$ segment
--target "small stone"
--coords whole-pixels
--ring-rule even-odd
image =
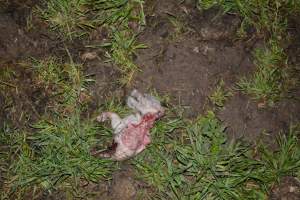
[[[210,47],[206,44],[204,44],[201,49],[201,53],[206,56],[209,54],[213,54],[215,52],[215,48],[211,47]]]
[[[289,188],[289,192],[292,193],[298,192],[297,191],[297,187],[293,186],[290,186]]]
[[[193,52],[198,53],[200,52],[199,47],[194,47],[193,50]]]
[[[266,102],[259,102],[257,105],[257,106],[259,109],[267,107],[266,106]]]
[[[86,52],[81,55],[81,59],[84,61],[88,60],[92,60],[98,57],[96,52]]]

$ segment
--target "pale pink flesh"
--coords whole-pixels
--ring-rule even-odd
[[[131,108],[137,111],[135,115],[130,115],[123,119],[120,118],[116,113],[110,112],[106,112],[99,116],[97,120],[102,122],[109,118],[111,121],[112,128],[114,129],[115,133],[114,141],[117,145],[116,151],[110,156],[116,160],[123,160],[136,155],[144,150],[151,142],[150,134],[150,130],[153,126],[155,121],[159,118],[164,114],[164,109],[158,101],[148,95],[147,97],[134,90],[128,98],[127,105]]]

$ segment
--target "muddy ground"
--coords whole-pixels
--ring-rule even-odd
[[[237,39],[236,32],[240,24],[240,19],[233,15],[224,15],[216,9],[203,12],[198,11],[190,0],[180,4],[177,0],[168,0],[162,1],[146,1],[145,8],[147,24],[144,30],[138,37],[139,41],[147,45],[148,49],[140,50],[136,56],[135,62],[142,70],[136,74],[133,83],[125,91],[135,87],[143,91],[155,90],[162,95],[169,95],[172,103],[184,107],[186,117],[193,118],[213,108],[208,98],[220,80],[223,79],[227,88],[234,88],[237,81],[243,76],[248,76],[256,69],[253,63],[252,50],[257,47],[263,46],[263,39],[254,36],[244,39]],[[24,126],[29,121],[33,121],[46,111],[42,109],[47,103],[47,95],[33,85],[30,72],[20,64],[30,57],[38,58],[46,58],[50,56],[57,56],[66,60],[65,45],[69,48],[74,58],[80,58],[83,53],[94,51],[83,45],[96,43],[102,40],[100,28],[86,41],[76,41],[69,43],[63,43],[57,35],[49,31],[43,22],[33,17],[32,21],[33,27],[29,27],[26,20],[31,14],[31,9],[38,1],[27,1],[12,1],[1,6],[0,13],[0,68],[11,67],[15,72],[14,77],[19,88],[18,93],[12,88],[10,94],[13,107],[8,105],[2,92],[0,98],[1,111],[0,126],[7,120],[20,127]],[[281,131],[287,132],[289,125],[300,121],[300,101],[295,98],[285,98],[271,108],[260,108],[259,103],[242,94],[238,90],[233,90],[233,96],[228,99],[223,109],[217,111],[217,115],[228,126],[227,133],[233,139],[242,137],[253,143],[262,138],[269,144],[273,144],[275,136]],[[92,60],[76,60],[84,63],[84,69],[87,74],[92,74],[96,81],[91,88],[94,99],[93,108],[104,102],[106,97],[114,95],[121,96],[125,93],[123,88],[116,87],[115,80],[119,75],[118,71],[110,64],[106,63],[101,58],[103,52],[97,51],[99,58]],[[109,199],[135,199],[141,183],[135,180],[127,165],[113,176],[113,181],[104,186],[95,185],[88,189],[97,191],[96,196]],[[300,38],[295,36],[300,35],[299,20],[295,19],[290,27],[291,43],[286,47],[292,64],[296,66],[300,64]],[[287,194],[291,187],[300,187],[290,178],[285,178],[278,187],[274,186],[270,199],[282,199],[282,193]],[[300,97],[300,89],[296,89],[288,96],[293,97]],[[300,194],[291,192],[291,199],[297,199]],[[20,111],[27,113],[23,118],[18,115]],[[42,199],[56,199],[52,196],[43,197]],[[117,183],[121,187],[116,187]]]

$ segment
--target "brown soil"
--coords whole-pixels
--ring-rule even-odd
[[[233,88],[241,76],[246,76],[255,70],[251,53],[252,49],[263,44],[260,39],[251,38],[245,41],[237,40],[236,31],[240,24],[240,20],[236,16],[230,15],[223,15],[216,10],[212,10],[200,13],[190,2],[180,4],[174,0],[148,0],[145,5],[147,20],[147,25],[144,30],[139,36],[139,41],[150,47],[139,51],[135,61],[141,70],[136,76],[134,82],[128,89],[135,87],[143,91],[155,90],[162,95],[169,95],[173,104],[182,106],[186,108],[185,116],[193,118],[213,108],[207,99],[222,78],[228,88]],[[85,48],[83,44],[90,44],[101,40],[102,30],[96,30],[94,35],[87,41],[80,41],[65,45],[55,34],[48,32],[46,25],[37,19],[33,19],[34,29],[28,29],[25,18],[30,15],[31,9],[38,1],[27,1],[12,1],[0,8],[0,70],[12,66],[16,72],[13,84],[20,88],[17,93],[15,88],[9,90],[14,110],[6,106],[5,100],[8,94],[0,92],[0,126],[7,120],[18,126],[24,125],[29,119],[20,119],[20,111],[27,113],[31,120],[35,120],[43,111],[43,107],[47,102],[47,95],[38,88],[33,87],[30,72],[20,66],[20,62],[25,62],[28,57],[41,58],[52,56],[66,58],[65,46],[71,49],[72,55],[83,62],[87,74],[92,75],[96,82],[91,88],[95,101],[92,110],[105,101],[106,96],[123,96],[123,90],[117,87],[114,82],[119,75],[110,64],[105,63],[101,58],[102,52],[94,52],[90,49]],[[227,132],[231,138],[238,138],[243,137],[253,142],[262,137],[270,144],[274,144],[274,137],[280,130],[287,131],[291,122],[300,122],[300,102],[294,98],[284,99],[272,108],[259,108],[258,103],[234,90],[232,97],[226,103],[224,109],[217,111],[218,117],[228,125]],[[108,186],[90,185],[87,190],[98,191],[93,198],[110,199],[136,199],[138,185],[129,169],[125,167],[123,171],[118,172],[113,176],[113,180]],[[300,38],[296,38],[292,45],[287,48],[290,53],[292,65],[300,64]],[[292,189],[288,186],[293,183],[284,179],[278,186],[270,197],[272,199],[282,199],[279,195],[290,195],[286,190]],[[90,52],[99,55],[90,59],[82,56]],[[300,33],[299,26],[291,34],[296,35]],[[291,94],[296,97],[300,96],[299,90]],[[44,197],[40,199],[54,199],[51,197]],[[299,192],[291,195],[291,200],[295,194],[299,196]]]
[[[274,186],[269,197],[270,200],[295,200],[300,199],[300,181],[297,179],[293,177],[284,177],[280,182],[280,183]]]
[[[142,90],[146,90],[155,88],[160,94],[168,94],[176,105],[186,106],[186,115],[189,117],[194,117],[204,113],[210,106],[208,101],[208,97],[212,92],[220,80],[223,79],[227,88],[233,88],[235,84],[242,76],[246,76],[256,69],[252,61],[251,50],[262,45],[262,42],[258,39],[251,39],[247,41],[237,41],[235,33],[239,25],[239,20],[236,16],[222,15],[214,10],[202,13],[196,10],[188,4],[178,4],[174,1],[163,1],[165,5],[154,6],[148,5],[151,9],[148,14],[147,25],[146,30],[140,35],[140,41],[146,44],[149,48],[140,52],[136,61],[142,70],[137,76],[134,86]],[[299,100],[291,99],[282,100],[273,108],[266,108],[260,109],[258,105],[260,103],[252,100],[248,97],[239,93],[238,91],[234,91],[232,96],[225,105],[224,109],[218,112],[218,116],[228,127],[228,134],[233,138],[238,138],[242,137],[254,141],[261,137],[272,143],[274,136],[281,130],[288,130],[289,124],[293,122],[298,122],[300,118],[300,105]],[[170,15],[174,15],[182,23],[185,30],[176,37],[176,28],[170,21]],[[149,1],[155,5],[155,1]],[[267,139],[269,135],[271,140]],[[295,92],[294,96],[298,96]],[[264,135],[260,134],[264,131]]]
[[[203,113],[207,104],[207,98],[215,87],[219,80],[222,79],[230,86],[236,82],[237,78],[244,74],[248,73],[252,66],[250,56],[245,47],[241,43],[233,41],[236,28],[239,26],[239,20],[232,16],[218,16],[216,11],[202,14],[193,8],[183,5],[178,5],[172,1],[164,1],[169,7],[160,5],[158,9],[149,14],[147,27],[140,37],[140,41],[146,44],[149,48],[142,51],[138,56],[136,61],[143,70],[137,76],[135,86],[144,90],[151,88],[155,88],[160,94],[167,94],[171,96],[174,104],[185,106],[187,111],[187,116],[194,117]],[[176,33],[175,28],[170,21],[170,13],[176,9],[176,18],[181,23],[183,28],[182,33]],[[164,8],[167,10],[158,10]]]

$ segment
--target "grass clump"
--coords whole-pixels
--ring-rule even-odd
[[[267,182],[275,182],[273,181],[279,182],[280,178],[284,176],[294,176],[300,178],[300,150],[299,139],[300,131],[299,126],[291,126],[288,133],[279,135],[276,140],[279,147],[275,152],[271,151],[263,145],[260,145],[261,158],[260,159],[263,163],[266,170],[265,171],[266,174],[263,176]]]
[[[62,187],[68,187],[75,195],[77,190],[83,181],[91,181],[96,182],[103,178],[108,178],[110,173],[113,168],[111,161],[92,157],[89,152],[91,147],[96,141],[95,137],[101,130],[91,122],[79,120],[79,115],[73,115],[69,117],[58,117],[46,120],[42,120],[33,125],[33,129],[32,133],[3,133],[7,136],[13,136],[22,140],[11,142],[10,147],[16,149],[11,158],[13,160],[8,172],[11,178],[7,180],[7,189],[6,193],[12,195],[19,194],[30,191],[35,188],[36,192],[33,196],[44,190],[50,191]]]
[[[59,59],[50,57],[42,60],[38,60],[32,59],[18,63],[14,65],[6,65],[0,71],[1,80],[0,81],[0,95],[3,113],[6,113],[5,118],[5,122],[8,123],[14,127],[19,127],[21,126],[28,127],[27,123],[35,121],[43,115],[57,113],[66,115],[73,112],[78,105],[85,106],[90,102],[91,97],[87,87],[93,80],[88,76],[83,75],[81,64],[76,64],[72,62],[63,62]]]
[[[143,3],[145,3],[141,0],[110,0],[106,1],[100,0],[89,0],[89,4],[90,6],[93,10],[98,12],[96,16],[96,18],[100,23],[101,24],[105,24],[103,23],[114,25],[118,24],[120,25],[123,23],[136,23],[136,25],[145,25],[145,18],[143,10]]]
[[[168,38],[172,41],[177,41],[181,39],[183,34],[187,33],[189,31],[184,20],[179,17],[177,17],[173,15],[170,13],[168,13],[168,19],[171,24],[172,24],[174,31],[173,30],[169,36],[168,34]]]
[[[166,163],[169,162],[169,166],[168,167],[172,167],[171,162],[174,155],[171,153],[174,151],[174,147],[177,145],[177,141],[172,139],[173,132],[183,127],[184,125],[182,119],[170,119],[165,121],[161,121],[157,122],[156,126],[152,130],[151,137],[153,141],[150,145],[140,156],[136,157],[134,163],[136,167],[139,171],[139,178],[146,180],[150,184],[155,186],[158,192],[165,192],[165,185],[172,179],[169,175],[170,171],[169,172]],[[182,138],[178,138],[179,140]]]
[[[145,24],[145,18],[143,8],[143,1],[138,0],[136,1],[123,1],[122,9],[117,7],[113,13],[118,13],[116,14],[111,14],[110,18],[108,18],[107,24],[109,24],[110,33],[110,42],[103,45],[110,48],[106,52],[106,57],[116,65],[121,74],[121,78],[118,80],[121,85],[125,85],[129,84],[133,78],[134,74],[138,71],[138,66],[135,65],[133,61],[137,49],[147,48],[144,44],[137,43],[136,39],[137,35],[142,28]]]
[[[76,105],[83,104],[87,101],[89,94],[87,90],[88,83],[94,81],[88,77],[84,76],[82,72],[82,66],[74,63],[63,63],[57,59],[53,58],[49,58],[44,60],[34,60],[31,67],[35,74],[33,78],[35,83],[35,87],[40,88],[45,92],[49,99],[48,103],[49,104],[45,107],[53,112],[62,113],[69,113],[75,111]],[[49,110],[45,110],[46,113]]]
[[[178,135],[167,134],[162,140],[155,140],[151,147],[144,152],[144,160],[136,159],[137,167],[141,175],[155,190],[154,198],[159,199],[265,199],[271,186],[283,176],[290,175],[296,175],[300,168],[299,163],[299,144],[294,131],[287,137],[283,137],[279,138],[279,151],[273,152],[261,148],[260,155],[260,159],[253,159],[253,152],[250,147],[241,143],[232,143],[228,142],[224,132],[225,128],[211,111],[205,116],[201,117],[194,122],[181,122],[180,127],[178,123],[176,128],[179,128]],[[163,133],[163,129],[158,128],[154,130],[154,135]],[[288,154],[293,155],[290,161]]]
[[[103,142],[111,132],[103,127],[97,125],[89,119],[82,120],[82,113],[86,110],[84,97],[88,94],[87,85],[91,80],[84,76],[80,66],[73,63],[63,63],[53,58],[40,61],[35,60],[31,63],[33,87],[42,93],[46,93],[45,96],[48,100],[45,105],[40,105],[47,107],[35,121],[29,121],[30,125],[13,129],[6,128],[1,131],[0,136],[1,140],[0,147],[1,161],[0,165],[1,173],[1,181],[5,181],[1,190],[1,198],[10,198],[23,199],[25,194],[33,198],[40,197],[46,190],[50,193],[57,190],[61,190],[66,193],[70,193],[74,196],[83,198],[82,185],[91,182],[97,182],[102,179],[109,179],[111,171],[115,168],[111,161],[97,158],[91,156],[90,151],[95,144]]]
[[[133,74],[137,71],[138,67],[133,62],[133,58],[136,49],[145,48],[145,46],[136,42],[136,36],[145,23],[145,18],[143,8],[143,1],[139,0],[132,1],[126,0],[110,0],[106,1],[100,0],[52,0],[45,2],[45,9],[39,8],[39,12],[44,20],[46,21],[53,30],[57,30],[63,37],[72,40],[78,37],[89,34],[90,30],[92,30],[102,26],[108,30],[108,39],[110,41],[100,45],[100,47],[107,47],[108,49],[106,55],[117,67],[120,71],[122,75],[120,82],[122,85],[127,84],[131,81]],[[92,44],[90,47],[96,46]]]
[[[67,38],[72,40],[72,38],[81,36],[87,33],[86,30],[88,28],[93,28],[94,26],[93,21],[88,21],[86,17],[89,11],[87,7],[87,0],[51,0],[49,1],[45,1],[45,9],[38,8],[38,12],[45,21],[48,22],[51,29],[59,31],[63,37]]]
[[[230,91],[226,91],[225,88],[225,84],[223,80],[221,80],[214,91],[213,92],[209,98],[210,100],[213,104],[214,105],[220,108],[224,107],[224,105],[228,97],[232,96],[232,93]]]
[[[208,9],[217,6],[223,9],[225,13],[233,13],[239,15],[242,20],[241,28],[243,29],[241,31],[245,33],[245,29],[250,27],[254,27],[259,34],[264,34],[266,33],[273,36],[283,36],[280,34],[284,34],[286,30],[287,20],[288,16],[296,14],[300,11],[300,5],[299,1],[295,0],[287,0],[289,1],[281,0],[274,0],[276,1],[264,0],[259,1],[253,0],[198,0],[198,8],[203,9]]]
[[[255,63],[257,67],[257,71],[254,74],[250,79],[242,78],[238,84],[239,89],[247,94],[251,95],[254,99],[262,101],[262,103],[270,106],[274,105],[274,103],[280,99],[285,91],[285,87],[284,82],[287,77],[285,77],[286,65],[287,59],[284,53],[282,48],[274,42],[269,45],[271,47],[264,49],[266,50],[261,49],[257,49],[255,53]]]
[[[130,30],[125,30],[121,31],[115,31],[113,34],[111,42],[106,44],[106,46],[110,47],[109,51],[106,52],[106,56],[109,60],[110,61],[114,62],[118,67],[118,68],[122,75],[121,79],[119,79],[119,83],[122,85],[126,85],[126,84],[130,83],[133,78],[135,72],[139,70],[137,64],[136,66],[133,62],[133,58],[135,54],[137,49],[147,48],[146,47],[146,46],[142,44],[138,44],[136,41],[136,36],[131,33],[130,32],[129,34]]]
[[[49,25],[51,29],[59,32],[63,37],[71,40],[75,38],[83,36],[88,34],[90,30],[94,29],[98,26],[105,24],[109,25],[112,24],[119,24],[131,17],[131,12],[132,6],[128,6],[130,5],[129,1],[125,0],[111,0],[107,1],[97,0],[52,0],[44,2],[44,8],[38,8],[38,12],[41,16]]]
[[[122,0],[110,0],[106,1],[100,0],[52,0],[48,1],[44,1],[44,8],[38,7],[37,12],[49,25],[51,29],[56,30],[64,37],[72,40],[72,39],[88,34],[91,29],[94,29],[105,24],[106,25],[114,25],[118,26],[123,24],[127,22],[136,23],[140,25],[145,23],[144,15],[143,10],[143,1],[138,0],[134,1]]]
[[[208,9],[216,6],[222,8],[225,13],[233,13],[239,15],[242,21],[239,33],[241,36],[245,36],[250,28],[254,28],[258,36],[265,39],[267,46],[264,50],[256,50],[255,54],[257,71],[255,73],[250,79],[243,78],[238,85],[242,91],[252,96],[256,99],[261,101],[268,105],[274,105],[274,102],[278,101],[283,95],[282,95],[288,84],[286,80],[286,71],[283,67],[287,62],[287,57],[284,52],[284,49],[281,44],[287,42],[286,34],[288,23],[288,18],[292,16],[300,13],[300,2],[295,0],[287,0],[289,1],[279,0],[272,1],[266,0],[258,1],[252,0],[248,1],[244,0],[239,1],[233,0],[198,0],[198,7],[201,9]]]
[[[132,1],[124,0],[112,0],[106,1],[98,0],[94,1],[90,0],[51,0],[46,2],[45,3],[45,8],[39,8],[39,13],[41,13],[43,18],[53,30],[57,30],[63,37],[72,40],[75,38],[85,35],[89,35],[90,31],[101,26],[108,30],[108,35],[106,39],[110,41],[102,44],[99,46],[108,48],[106,55],[117,67],[122,75],[119,81],[121,85],[129,84],[134,74],[139,68],[133,63],[133,59],[136,49],[145,48],[145,45],[139,44],[136,41],[136,37],[139,31],[141,31],[143,25],[145,25],[145,18],[143,8],[143,1],[139,0]],[[87,45],[90,47],[95,47],[95,45]]]

